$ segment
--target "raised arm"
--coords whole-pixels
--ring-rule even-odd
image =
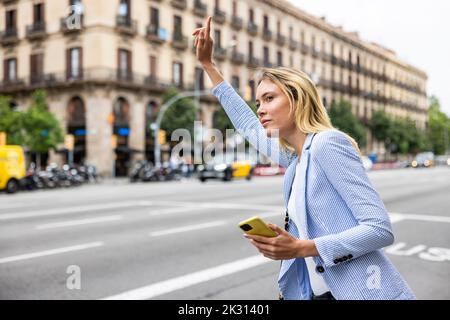
[[[250,142],[257,150],[275,162],[284,167],[288,167],[294,157],[294,154],[281,148],[276,138],[268,138],[264,129],[258,118],[247,104],[239,95],[224,79],[222,75],[212,60],[213,40],[210,35],[211,17],[208,17],[205,27],[194,30],[193,35],[195,38],[194,44],[196,48],[196,57],[211,80],[213,85],[213,94],[217,97],[234,126],[244,138]]]

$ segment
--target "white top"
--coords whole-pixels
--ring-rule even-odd
[[[298,201],[300,201],[299,192],[297,189],[299,182],[298,180],[301,175],[300,172],[300,163],[298,163],[296,167],[296,174],[292,185],[292,189],[290,197],[288,204],[288,208],[289,218],[293,220],[293,221],[300,231],[300,220],[296,209],[299,205]],[[306,257],[305,260],[310,280],[310,282],[314,295],[320,295],[328,291],[330,291],[325,282],[322,276],[317,273],[315,269],[316,267],[315,263],[312,257]],[[300,236],[304,239],[305,235]]]

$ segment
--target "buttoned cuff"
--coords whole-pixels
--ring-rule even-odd
[[[326,267],[331,267],[342,263],[350,260],[354,258],[353,254],[347,252],[343,252],[343,249],[338,240],[336,235],[332,234],[314,239],[313,240],[319,253],[320,257],[323,261]]]

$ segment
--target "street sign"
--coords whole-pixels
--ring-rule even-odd
[[[6,145],[7,137],[6,133],[4,132],[0,132],[0,146],[2,146]]]

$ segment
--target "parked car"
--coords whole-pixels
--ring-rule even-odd
[[[198,173],[198,177],[201,182],[204,182],[209,179],[220,179],[224,181],[230,181],[236,179],[244,178],[248,180],[252,179],[256,163],[254,160],[250,160],[248,156],[238,154],[235,158],[233,154],[227,154],[220,157],[215,158],[212,163],[200,165],[197,167]]]
[[[4,146],[0,146],[0,190],[4,190],[8,193],[14,193],[18,191],[20,187],[20,180],[26,176],[26,169],[24,152],[22,147],[13,145],[6,145]]]
[[[433,152],[425,152],[417,154],[413,161],[412,160],[411,165],[413,168],[424,167],[429,168],[427,167],[432,167],[434,164],[435,157]]]
[[[435,157],[435,164],[439,166],[450,166],[450,155],[440,155]]]

